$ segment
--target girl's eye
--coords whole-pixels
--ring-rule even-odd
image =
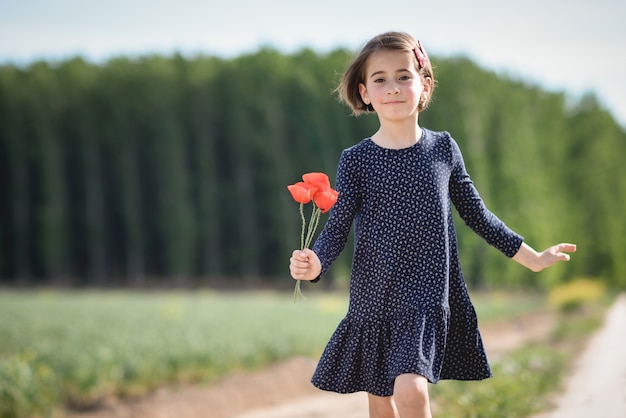
[[[381,83],[385,81],[383,78],[378,78],[374,80],[374,83]]]
[[[404,75],[399,77],[399,80],[404,81],[410,80],[412,78],[408,75]]]

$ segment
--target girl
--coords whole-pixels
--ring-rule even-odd
[[[355,226],[355,244],[350,283],[350,300],[347,316],[342,320],[323,353],[311,382],[320,389],[344,393],[363,391],[368,393],[370,418],[431,417],[427,382],[435,383],[440,379],[476,380],[491,377],[491,372],[477,325],[477,320],[460,268],[455,230],[451,208],[452,202],[465,223],[490,244],[525,267],[537,272],[561,260],[569,260],[568,252],[576,251],[575,244],[558,244],[538,253],[485,207],[466,170],[459,147],[447,132],[435,132],[419,127],[418,114],[429,105],[435,85],[432,65],[420,43],[406,33],[390,32],[377,36],[368,42],[347,68],[337,89],[340,100],[350,107],[354,115],[376,111],[381,126],[372,136],[343,151],[339,162],[336,184],[339,197],[324,228],[312,249],[294,251],[290,260],[290,273],[295,280],[317,281],[329,268],[343,249],[353,222]]]

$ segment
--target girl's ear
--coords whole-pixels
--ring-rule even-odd
[[[427,97],[431,94],[433,86],[433,79],[430,77],[424,77],[423,80],[423,93],[421,93]]]
[[[362,100],[365,104],[369,106],[371,102],[370,101],[367,93],[367,89],[365,85],[363,83],[359,83],[359,92]]]

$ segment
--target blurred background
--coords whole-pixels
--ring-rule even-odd
[[[623,52],[626,30],[616,23],[626,7],[602,0],[590,12],[582,2],[536,1],[517,6],[487,1],[472,2],[450,1],[424,6],[412,1],[386,6],[365,2],[319,2],[297,6],[286,2],[215,4],[191,0],[155,4],[145,1],[96,3],[27,1],[0,3],[0,279],[3,284],[37,285],[50,284],[109,286],[148,284],[198,285],[284,282],[287,256],[298,244],[299,215],[285,188],[307,171],[325,171],[334,179],[339,152],[377,129],[376,116],[352,118],[331,92],[350,57],[369,37],[386,30],[404,30],[421,39],[435,62],[438,85],[433,106],[420,118],[426,128],[450,131],[462,148],[470,172],[489,207],[538,249],[562,240],[579,244],[576,263],[550,271],[539,279],[510,265],[462,226],[459,231],[467,278],[473,284],[549,284],[573,275],[597,276],[614,285],[626,285],[624,255],[626,179],[622,171],[626,116],[626,64]],[[345,276],[349,261],[343,257],[332,276]]]
[[[350,265],[351,243],[317,289],[338,290],[340,296],[290,307],[288,257],[300,240],[300,214],[286,187],[311,170],[328,173],[333,184],[340,152],[378,129],[375,115],[353,118],[332,92],[350,58],[370,37],[388,30],[406,31],[422,41],[434,64],[437,86],[432,104],[419,120],[426,128],[449,131],[460,145],[469,172],[488,207],[538,250],[561,241],[579,245],[574,258],[537,275],[506,259],[458,221],[463,270],[471,291],[499,291],[496,306],[516,304],[502,294],[521,291],[541,295],[574,282],[583,284],[570,292],[583,298],[626,287],[626,176],[622,167],[626,151],[625,4],[599,0],[591,6],[581,1],[549,0],[518,3],[491,1],[392,2],[350,1],[285,2],[130,1],[88,2],[82,1],[0,0],[0,405],[9,405],[5,416],[36,416],[47,413],[46,405],[66,404],[75,408],[92,407],[112,394],[141,393],[167,381],[214,377],[233,369],[255,367],[299,353],[316,357],[345,309],[345,291]],[[283,333],[251,339],[239,325],[259,319]],[[213,290],[279,290],[279,296],[215,296]],[[195,293],[161,293],[149,300],[123,289],[201,289]],[[314,338],[302,324],[314,317],[329,321]],[[51,289],[88,289],[87,293],[51,293]],[[33,392],[19,405],[18,391]],[[546,307],[534,297],[528,308]],[[164,341],[169,350],[152,350]],[[280,321],[292,319],[291,329]]]

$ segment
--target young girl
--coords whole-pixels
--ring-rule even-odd
[[[320,389],[344,393],[363,391],[368,393],[370,417],[431,417],[427,382],[435,383],[440,379],[476,380],[491,377],[491,372],[477,325],[477,319],[460,268],[455,230],[451,208],[452,203],[465,223],[490,244],[525,267],[537,272],[561,260],[569,260],[568,252],[576,251],[575,244],[558,244],[538,253],[524,243],[522,237],[510,229],[485,207],[466,170],[459,147],[448,132],[435,132],[419,127],[417,115],[429,105],[435,85],[432,65],[420,43],[405,33],[390,32],[379,35],[368,42],[347,68],[337,89],[340,100],[348,105],[356,116],[364,112],[376,112],[381,126],[372,136],[343,151],[338,168],[336,184],[339,197],[324,228],[312,249],[294,251],[290,260],[290,273],[295,280],[317,281],[327,271],[343,249],[353,223],[355,227],[355,244],[350,282],[350,300],[347,316],[342,320],[323,353],[311,382]]]

